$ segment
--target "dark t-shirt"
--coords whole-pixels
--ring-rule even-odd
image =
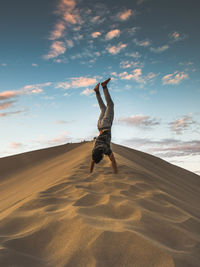
[[[109,156],[110,154],[111,156],[112,151],[110,147],[111,137],[111,131],[109,130],[107,130],[105,131],[97,137],[93,150],[93,151],[97,149],[102,150],[104,154]]]

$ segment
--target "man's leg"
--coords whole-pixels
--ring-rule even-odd
[[[102,85],[104,94],[107,104],[106,110],[103,118],[104,122],[104,126],[102,127],[110,126],[111,128],[114,117],[114,104],[112,100],[108,90],[107,85],[110,80],[110,78],[100,84]]]
[[[99,82],[94,89],[94,91],[95,91],[99,106],[101,110],[101,112],[98,120],[98,124],[97,125],[99,130],[101,127],[101,122],[104,116],[106,109],[106,107],[101,97],[99,90]]]

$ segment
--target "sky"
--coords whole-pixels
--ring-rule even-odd
[[[200,23],[199,11],[200,5],[198,0],[125,0],[121,1],[67,0],[45,0],[41,1],[21,0],[2,0],[0,12],[0,136],[0,157],[6,156],[72,142],[79,142],[85,140],[91,140],[98,135],[97,122],[100,112],[93,89],[97,83],[111,77],[108,87],[114,102],[115,116],[112,128],[112,142],[130,147],[159,157],[171,163],[194,172],[200,175],[200,75],[199,71],[200,57],[199,49],[200,45],[200,37],[199,33]]]

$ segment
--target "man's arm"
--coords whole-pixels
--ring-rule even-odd
[[[95,163],[94,160],[91,160],[90,169],[90,173],[92,173],[94,166]]]
[[[113,166],[114,173],[118,173],[117,165],[116,162],[113,152],[109,155],[109,157],[112,163],[112,168]]]

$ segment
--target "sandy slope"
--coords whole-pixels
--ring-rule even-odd
[[[147,154],[121,146],[112,144],[119,167],[119,174],[114,175],[107,157],[95,167],[94,173],[88,173],[93,143],[87,142],[79,144],[71,144],[0,159],[0,267],[30,267],[64,266],[81,267],[96,266],[100,267],[159,266],[165,267],[172,266],[200,266],[200,176],[170,164],[162,160]]]

